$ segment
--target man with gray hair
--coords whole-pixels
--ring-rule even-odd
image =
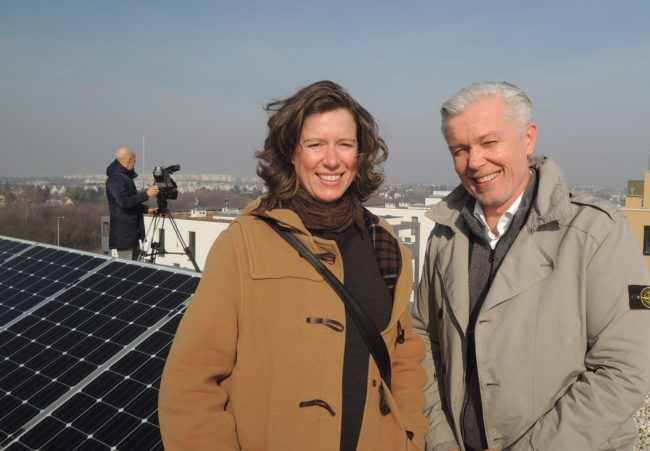
[[[428,243],[423,273],[413,310],[414,328],[427,343],[427,357],[423,363],[430,377],[425,390],[430,428],[426,443],[429,450],[631,450],[639,437],[632,417],[650,387],[650,279],[645,262],[624,215],[612,204],[584,195],[571,195],[561,170],[549,157],[533,156],[538,134],[529,98],[520,88],[505,82],[470,85],[442,105],[442,128],[461,184],[427,214],[436,224]]]
[[[134,150],[124,147],[117,150],[116,159],[106,168],[106,194],[109,206],[110,216],[109,248],[115,251],[120,258],[136,260],[139,254],[140,243],[145,237],[143,213],[152,213],[157,209],[151,208],[144,204],[149,198],[158,194],[160,188],[156,185],[152,185],[148,190],[138,192],[133,180],[138,175],[134,170],[136,160]]]

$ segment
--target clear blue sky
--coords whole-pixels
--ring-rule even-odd
[[[565,170],[569,184],[624,186],[627,179],[642,178],[650,157],[650,1],[458,2],[454,1],[400,2],[375,0],[358,2],[220,1],[0,1],[0,176],[103,173],[119,146],[134,147],[140,160],[135,168],[141,173],[142,136],[146,136],[146,173],[155,165],[181,163],[183,173],[228,173],[253,176],[256,162],[252,153],[261,147],[266,130],[265,103],[290,95],[301,86],[326,78],[340,83],[375,116],[391,151],[385,170],[389,182],[455,183],[456,178],[439,126],[439,105],[466,84],[487,80],[506,80],[521,86],[533,100],[540,136],[536,153],[551,155]]]

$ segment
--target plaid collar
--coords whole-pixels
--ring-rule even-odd
[[[396,284],[401,270],[401,254],[398,242],[386,229],[379,225],[379,218],[364,208],[364,221],[371,239],[375,252],[376,258],[380,272],[392,297],[394,298]]]

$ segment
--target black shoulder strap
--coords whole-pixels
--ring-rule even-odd
[[[367,345],[377,365],[381,375],[387,387],[390,389],[391,385],[391,368],[390,357],[385,343],[379,332],[372,321],[361,307],[354,299],[344,286],[332,273],[304,244],[287,229],[282,227],[273,220],[268,218],[260,218],[264,220],[304,258],[319,272],[340,297]]]

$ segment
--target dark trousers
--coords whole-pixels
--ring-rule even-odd
[[[118,257],[123,259],[132,260],[137,260],[139,256],[140,250],[139,246],[134,246],[136,247],[125,249],[114,249],[116,252]]]

